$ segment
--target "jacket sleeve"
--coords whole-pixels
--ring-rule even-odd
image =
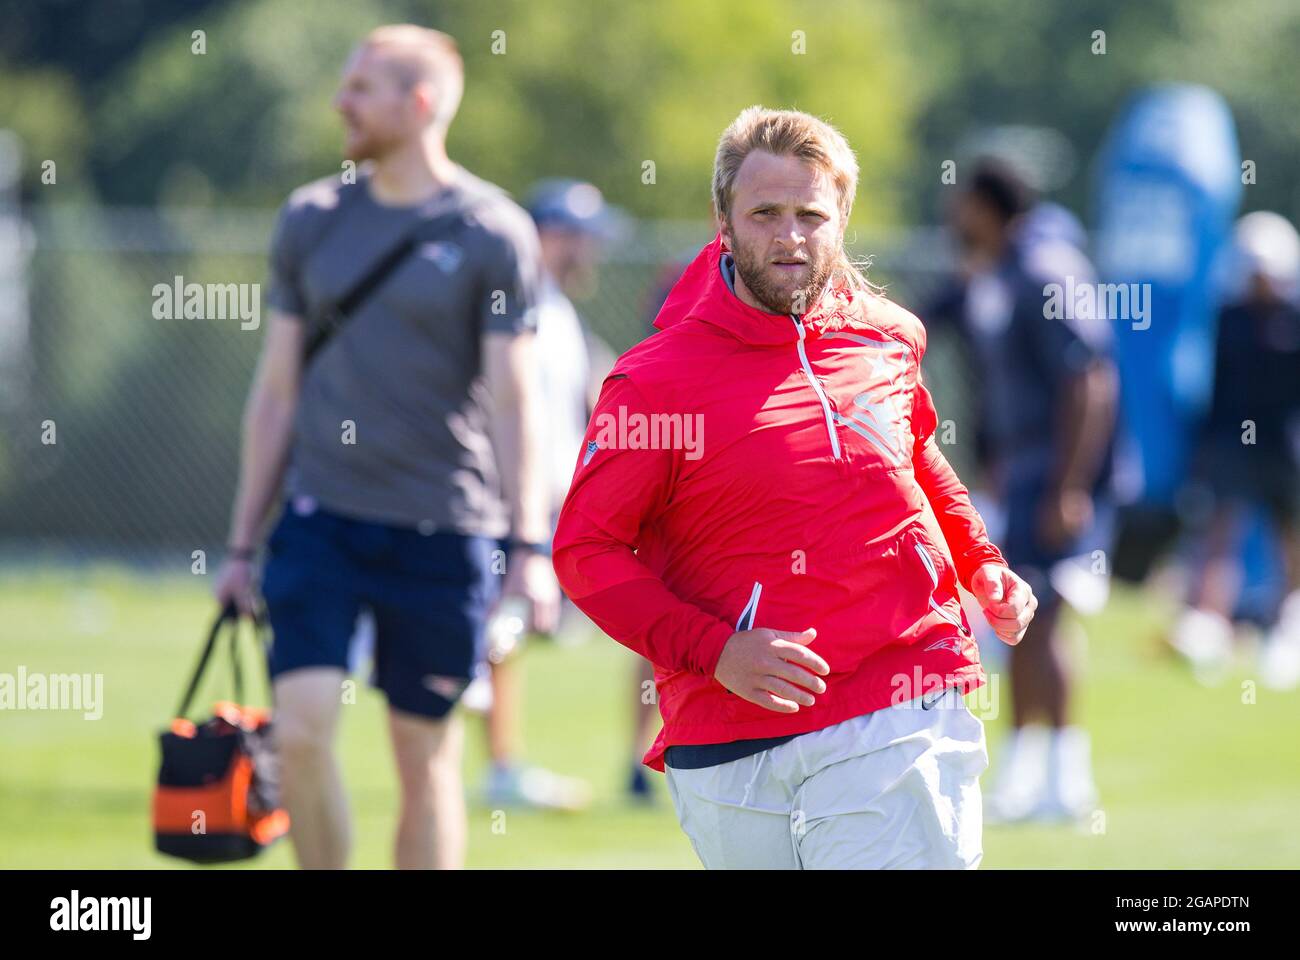
[[[985,563],[1007,564],[1001,552],[988,538],[985,525],[972,504],[967,490],[936,443],[937,413],[931,394],[921,381],[918,373],[913,409],[912,426],[915,440],[912,460],[915,477],[931,504],[954,560],[959,581],[967,590],[971,590],[971,579],[978,568]]]
[[[670,498],[681,452],[662,449],[627,449],[617,441],[620,408],[627,417],[650,412],[642,394],[627,377],[615,373],[607,379],[589,424],[570,488],[561,509],[553,545],[553,563],[560,584],[571,600],[609,636],[662,668],[713,675],[719,656],[735,628],[677,597],[635,554],[642,530],[662,510]]]

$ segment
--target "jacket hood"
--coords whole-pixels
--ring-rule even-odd
[[[731,290],[723,274],[722,258],[729,255],[720,232],[696,256],[673,287],[654,321],[654,326],[661,331],[687,320],[697,320],[721,329],[743,342],[758,345],[774,345],[795,342],[799,334],[789,315],[772,313],[747,305]],[[866,294],[843,287],[828,287],[819,302],[802,317],[806,336],[816,336],[829,330],[858,326]]]

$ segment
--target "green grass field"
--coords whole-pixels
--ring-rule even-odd
[[[1086,826],[986,827],[984,867],[1177,868],[1300,867],[1300,694],[1251,689],[1253,663],[1245,662],[1217,688],[1203,688],[1153,641],[1169,611],[1146,594],[1118,593],[1106,613],[1086,621],[1087,654],[1079,708],[1092,737],[1102,813]],[[153,853],[147,809],[157,761],[156,732],[169,718],[212,611],[204,580],[158,578],[103,569],[76,573],[8,574],[0,588],[0,672],[103,673],[103,717],[93,721],[71,712],[0,710],[0,868],[162,868],[183,865]],[[699,864],[677,825],[661,777],[654,775],[660,803],[653,810],[628,806],[623,799],[634,656],[614,642],[600,637],[574,648],[535,644],[527,653],[527,759],[557,771],[586,777],[595,788],[595,805],[582,815],[508,813],[502,831],[483,806],[470,806],[469,865],[473,867],[694,868]],[[373,868],[389,866],[395,778],[384,738],[382,698],[363,685],[356,704],[345,707],[341,750],[355,824],[354,866]],[[467,721],[467,782],[474,787],[483,769],[482,724],[472,716]],[[993,763],[1007,721],[1004,684],[1002,717],[985,717]],[[255,867],[291,867],[291,849],[283,842],[254,863]]]

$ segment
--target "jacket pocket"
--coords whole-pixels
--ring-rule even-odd
[[[911,540],[911,548],[931,587],[927,600],[930,611],[967,634],[971,632],[961,610],[955,570],[945,558],[943,552],[934,545],[924,531],[919,526]],[[955,613],[946,602],[953,598],[953,604],[957,609]]]
[[[753,586],[749,600],[740,615],[736,623],[736,631],[753,629],[762,590],[762,584],[756,581]]]
[[[753,629],[755,624],[758,607],[762,591],[762,583],[755,581],[752,588],[750,598],[738,617],[735,627],[737,632]],[[725,690],[727,697],[733,699],[739,699],[731,690]]]

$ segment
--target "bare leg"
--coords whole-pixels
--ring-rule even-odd
[[[523,678],[519,654],[517,649],[502,662],[491,664],[492,705],[485,720],[490,758],[494,767],[501,769],[508,768],[519,755],[521,750],[519,726],[518,720],[523,696]]]
[[[284,801],[291,820],[290,832],[299,866],[304,869],[341,869],[346,866],[351,840],[347,805],[333,746],[341,702],[342,669],[321,667],[295,670],[278,678],[275,684],[275,738],[280,757]]]
[[[1047,596],[1040,598],[1040,605],[1024,639],[1010,651],[1013,702],[1013,726],[1020,727],[1042,716],[1052,727],[1064,727],[1068,721],[1071,684],[1069,667],[1061,631],[1057,629],[1061,605],[1060,597],[1048,589]]]
[[[517,647],[500,663],[491,662],[492,704],[484,721],[491,767],[488,777],[486,799],[493,805],[570,810],[584,809],[590,803],[590,789],[583,781],[553,773],[542,768],[521,763],[522,745],[521,722],[524,680],[522,648]]]
[[[441,721],[389,709],[389,724],[401,789],[401,804],[395,844],[395,864],[398,869],[458,869],[464,866],[467,828],[464,793],[461,774],[463,727],[456,711]]]
[[[1282,543],[1288,594],[1300,590],[1300,525],[1290,522],[1278,522],[1278,533]]]
[[[1233,551],[1238,513],[1229,505],[1217,505],[1207,528],[1204,548],[1206,553],[1205,562],[1193,583],[1189,599],[1191,607],[1216,614],[1228,620],[1232,617],[1240,589],[1241,572]]]

